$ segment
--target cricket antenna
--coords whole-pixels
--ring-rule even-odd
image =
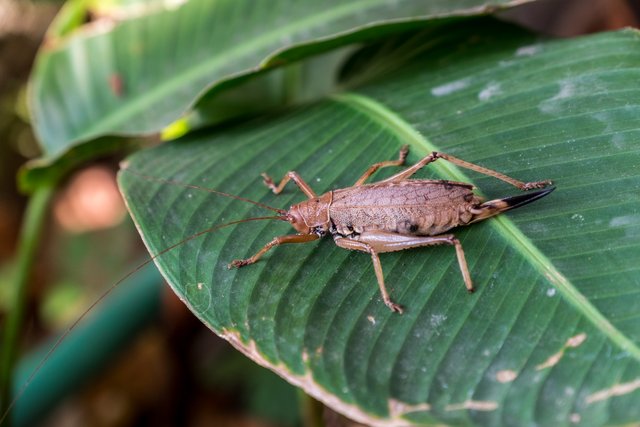
[[[146,179],[152,181],[185,187],[200,190],[219,195],[250,203],[258,206],[278,213],[282,215],[286,214],[286,210],[275,208],[259,202],[239,196],[208,188],[171,179],[166,179],[148,175],[139,172],[128,168],[128,164],[124,161],[121,165],[121,171],[129,173]]]
[[[287,221],[287,217],[282,214],[277,216],[271,216],[247,218],[217,225],[193,234],[153,255],[118,280],[112,285],[81,314],[72,324],[68,326],[46,353],[11,401],[6,410],[0,417],[0,425],[2,425],[15,405],[23,395],[35,377],[44,365],[65,339],[88,314],[103,300],[117,288],[120,284],[146,266],[159,257],[189,241],[193,240],[205,234],[230,226],[246,222],[264,220],[280,220]],[[259,203],[244,199],[247,201],[260,205]],[[242,200],[240,197],[232,196],[233,197]],[[274,207],[269,209],[277,210]],[[286,214],[286,211],[281,212]]]

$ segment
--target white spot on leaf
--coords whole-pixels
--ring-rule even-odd
[[[498,409],[498,403],[493,401],[480,401],[468,400],[462,403],[446,405],[445,409],[447,411],[454,411],[467,409],[471,410],[482,411],[492,411]]]
[[[456,92],[468,87],[470,83],[470,79],[465,78],[434,87],[430,90],[432,95],[438,97],[448,95]]]
[[[517,377],[518,375],[516,371],[510,370],[501,370],[496,373],[496,379],[497,381],[502,383],[506,383],[514,381]]]
[[[436,328],[442,325],[443,323],[447,318],[447,316],[443,314],[432,314],[430,318],[430,323],[432,327]]]
[[[542,50],[542,46],[539,44],[535,44],[533,45],[521,46],[516,50],[515,55],[516,56],[520,57],[525,56],[532,56],[538,53]]]
[[[622,216],[618,216],[611,219],[609,223],[609,227],[622,227],[626,226],[640,223],[640,216],[636,215],[626,215]]]
[[[497,82],[491,82],[486,86],[482,89],[478,95],[478,99],[481,101],[486,101],[495,96],[502,94],[501,85]]]
[[[548,114],[552,114],[561,112],[563,108],[563,102],[567,99],[572,97],[576,92],[576,86],[575,82],[568,80],[563,80],[559,82],[559,89],[557,93],[552,97],[548,99],[541,102],[539,106],[539,110],[544,113]]]
[[[582,222],[584,221],[584,216],[580,214],[574,213],[571,217],[572,220]]]

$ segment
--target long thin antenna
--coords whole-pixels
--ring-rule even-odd
[[[223,196],[250,203],[275,212],[282,214],[286,213],[286,210],[275,208],[259,202],[235,195],[204,187],[179,181],[178,180],[166,179],[148,175],[130,169],[125,166],[120,169],[122,171],[133,174],[152,181],[180,186],[188,188],[192,188]]]
[[[6,411],[0,418],[0,425],[2,425],[14,406],[24,393],[43,366],[57,349],[62,342],[91,311],[119,285],[124,281],[157,258],[183,244],[199,237],[203,235],[219,229],[245,222],[263,220],[282,220],[286,221],[286,217],[282,216],[266,216],[264,217],[256,217],[233,221],[228,223],[217,225],[194,234],[174,244],[154,255],[137,266],[131,271],[117,281],[108,289],[95,301],[69,326],[65,330],[63,334],[59,336],[53,345],[38,364],[34,370],[29,376],[9,405]]]

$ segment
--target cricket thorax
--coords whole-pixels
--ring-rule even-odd
[[[353,188],[334,191],[333,201],[330,210],[330,216],[335,228],[335,233],[345,236],[357,234],[367,231],[377,230],[410,235],[424,235],[429,236],[441,234],[454,227],[467,224],[473,219],[473,212],[483,200],[472,192],[473,185],[449,181],[429,180],[407,180],[402,182],[366,185],[358,187],[356,192]]]
[[[289,221],[296,230],[302,233],[315,234],[321,237],[325,235],[330,230],[330,217],[329,208],[332,202],[332,192],[328,192],[318,197],[307,200],[291,207],[288,213]]]

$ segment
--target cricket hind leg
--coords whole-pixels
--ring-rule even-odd
[[[465,161],[444,153],[435,152],[431,153],[437,157],[435,158],[441,158],[459,166],[481,173],[485,175],[494,177],[512,185],[523,191],[532,189],[543,188],[552,184],[552,181],[548,180],[529,182],[523,182],[515,179],[496,171]]]
[[[355,182],[354,187],[360,186],[374,173],[379,169],[385,167],[396,166],[400,166],[404,165],[409,151],[408,145],[403,145],[399,152],[398,159],[396,160],[385,161],[376,163],[370,166],[359,179]]]
[[[455,246],[458,263],[468,292],[473,292],[474,289],[462,246],[459,240],[452,234],[445,234],[433,236],[423,236],[409,235],[379,231],[362,232],[358,237],[360,241],[366,242],[379,253],[392,252],[408,249],[428,246],[441,245]]]
[[[545,187],[553,183],[548,180],[529,182],[523,182],[510,177],[494,170],[477,165],[463,160],[447,154],[434,151],[422,159],[414,165],[380,182],[396,182],[404,180],[410,177],[422,168],[438,159],[443,159],[461,167],[489,176],[496,178],[514,186],[522,191],[527,190]]]
[[[469,292],[475,291],[473,285],[464,253],[461,243],[454,235],[450,234],[435,236],[421,236],[407,235],[378,231],[362,232],[357,238],[334,236],[334,240],[337,246],[347,249],[362,251],[371,254],[378,283],[385,304],[393,311],[403,313],[403,308],[391,300],[385,284],[381,264],[378,255],[380,253],[391,252],[420,247],[447,244],[455,247],[458,264],[466,287]]]
[[[349,238],[345,238],[337,235],[333,237],[336,245],[344,249],[355,250],[369,253],[371,256],[380,292],[386,306],[392,311],[402,314],[404,310],[402,306],[392,301],[386,288],[381,263],[377,253],[369,244]]]

